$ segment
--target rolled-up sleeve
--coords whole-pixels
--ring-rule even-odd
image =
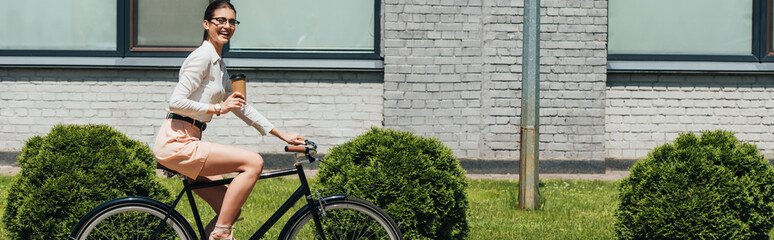
[[[171,96],[169,103],[169,107],[170,111],[190,116],[195,115],[206,114],[210,105],[189,99],[189,96],[202,85],[202,82],[209,70],[209,57],[203,54],[191,54],[183,64],[179,73],[179,80]]]
[[[246,104],[240,109],[232,109],[231,112],[235,114],[239,118],[246,123],[246,124],[255,128],[261,133],[259,134],[265,135],[273,129],[274,125],[257,110],[250,105]],[[222,101],[225,101],[233,92],[230,82],[230,80],[224,80],[224,84],[225,93]]]
[[[245,122],[246,124],[255,128],[261,133],[259,134],[265,135],[273,129],[274,125],[267,120],[264,116],[249,104],[245,104],[241,109],[232,109],[231,112],[235,114],[239,118]]]

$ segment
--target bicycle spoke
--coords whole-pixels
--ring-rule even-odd
[[[180,225],[180,221],[175,221],[176,217],[170,216],[167,221],[163,221],[169,213],[150,204],[138,202],[120,202],[111,207],[107,207],[102,211],[95,214],[88,220],[89,224],[82,226],[77,239],[148,239],[158,229],[156,236],[157,239],[188,239],[189,236],[185,230],[184,225]]]
[[[138,231],[137,231],[135,236],[137,237],[134,239],[138,240],[142,239],[140,237],[140,233],[142,232]],[[138,226],[144,226],[148,225],[147,221],[145,220],[147,219],[143,219],[142,224]]]
[[[387,239],[398,240],[402,239],[399,232],[392,228],[393,224],[391,219],[385,218],[383,213],[378,212],[378,208],[363,200],[340,199],[326,203],[325,209],[327,213],[326,217],[320,219],[323,226],[323,231],[328,240],[346,240],[369,239]],[[320,233],[317,230],[312,215],[311,210],[301,218],[289,223],[292,229],[282,235],[282,239],[304,239],[310,236],[314,239],[321,239]]]
[[[111,233],[113,233],[114,238],[112,239],[116,239],[120,238],[116,235],[116,231],[111,231]],[[112,228],[112,230],[115,230],[115,225],[113,224],[109,224],[111,225],[107,225],[107,226]],[[111,222],[116,221],[115,218],[107,218],[111,220]],[[124,215],[126,214],[121,214]]]
[[[337,236],[337,239],[341,239],[341,237],[345,237],[341,235],[342,228],[340,227],[340,223],[339,226],[339,228],[337,229],[339,233]]]
[[[355,227],[352,228],[353,230],[357,230],[350,233],[352,234],[352,238],[353,240],[358,239],[360,239],[360,234],[362,231],[362,227],[358,227],[361,225],[362,221],[356,221],[358,220],[352,222],[355,222]]]
[[[112,239],[104,233],[104,231],[100,231],[101,234],[108,239]],[[109,232],[114,234],[113,239],[115,239],[118,237],[116,236],[115,235],[115,231],[111,231]],[[110,222],[115,221],[112,218],[108,218],[108,219]],[[114,225],[111,224],[107,224],[109,225],[105,225],[109,227]],[[97,230],[99,230],[103,229],[101,228],[99,229]]]
[[[365,224],[368,224],[364,222],[363,227],[358,228],[358,235],[357,233],[358,238],[356,239],[364,239],[362,238],[363,234],[367,233],[367,231],[370,227],[371,226],[366,227]],[[367,228],[364,228],[365,227]]]
[[[357,235],[355,231],[356,231],[362,228],[357,227],[364,221],[361,221],[361,219],[358,219],[353,213],[354,219],[348,217],[348,222],[351,222],[355,224],[353,228],[352,229],[354,230],[349,233],[350,234],[351,234],[353,240],[358,239],[358,233]]]
[[[96,229],[98,232],[99,230],[99,232],[102,236],[106,236],[106,234],[98,229]],[[109,237],[108,239],[110,239]]]
[[[367,233],[367,230],[371,228],[371,225],[372,227],[375,222],[376,224],[375,220],[373,223],[372,221],[372,224],[367,227],[369,228],[361,229],[360,232],[361,234],[358,234],[359,237],[356,239],[364,239],[360,236],[362,236],[362,232],[363,233]]]

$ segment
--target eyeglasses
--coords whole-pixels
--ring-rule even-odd
[[[216,18],[212,18],[209,20],[216,20],[213,22],[216,26],[220,27],[224,26],[227,23],[231,24],[230,25],[235,27],[239,25],[241,23],[235,19],[228,19],[224,17],[218,17]]]

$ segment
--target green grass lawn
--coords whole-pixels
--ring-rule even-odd
[[[488,180],[469,180],[468,196],[470,204],[468,217],[470,228],[470,239],[614,239],[613,225],[615,220],[613,214],[616,204],[616,186],[618,182],[606,181],[571,180],[541,180],[541,209],[536,211],[523,211],[518,209],[518,184],[514,181]],[[277,178],[260,181],[243,208],[243,216],[245,220],[236,224],[236,239],[247,239],[256,231],[296,188],[299,180],[292,178]],[[8,186],[11,176],[0,176],[0,210],[5,208]],[[287,219],[299,207],[297,206],[272,228],[264,239],[275,239]],[[215,215],[203,201],[198,201],[198,207],[206,222]],[[183,187],[177,178],[162,180],[163,184],[176,192]],[[192,214],[187,204],[177,208],[183,215],[191,219]],[[6,239],[5,229],[0,229],[0,239]]]
[[[3,215],[5,211],[5,207],[7,203],[8,190],[10,186],[10,182],[12,178],[11,176],[1,175],[0,176],[0,219],[1,221]],[[1,239],[8,239],[6,236],[6,231],[4,227],[0,221],[0,240]]]
[[[471,239],[613,239],[615,235],[613,228],[615,220],[613,214],[616,208],[617,182],[607,181],[572,180],[547,180],[541,181],[540,193],[541,201],[541,210],[533,211],[520,211],[518,204],[518,184],[513,181],[472,180],[468,189],[470,204],[469,215],[470,233]]]

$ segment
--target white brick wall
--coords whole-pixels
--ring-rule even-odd
[[[33,136],[47,134],[51,127],[59,123],[72,124],[108,124],[131,137],[151,145],[165,115],[169,97],[177,81],[177,70],[56,69],[2,68],[0,74],[0,151],[19,151],[25,140]],[[320,144],[323,153],[333,145],[342,143],[374,126],[382,126],[382,75],[378,72],[231,71],[245,73],[248,80],[248,101],[278,127],[282,130],[299,132]],[[253,151],[270,152],[279,152],[284,144],[272,135],[261,137],[257,130],[247,126],[232,114],[215,118],[204,133],[204,140],[239,146]]]
[[[384,31],[385,43],[384,49],[385,59],[385,126],[409,130],[424,136],[436,136],[443,140],[460,156],[479,155],[478,136],[468,140],[468,135],[480,135],[480,96],[481,82],[480,75],[483,62],[481,58],[481,3],[462,1],[430,1],[419,3],[411,3],[387,0],[384,10],[385,27]]]
[[[608,75],[605,128],[605,154],[606,158],[629,159],[641,159],[646,157],[648,152],[660,145],[673,141],[680,132],[722,129],[734,131],[740,140],[756,144],[767,158],[774,158],[774,121],[770,116],[774,115],[774,84],[770,75],[753,75],[737,74],[733,75],[709,74],[668,74],[612,74]]]
[[[412,131],[420,135],[439,138],[459,156],[486,159],[516,159],[519,155],[519,142],[523,0],[422,0],[416,1],[384,0],[382,36],[385,72],[362,72],[246,71],[250,84],[249,100],[278,126],[287,131],[299,131],[323,144],[324,149],[353,137],[373,125]],[[46,69],[0,68],[0,150],[18,150],[28,136],[45,134],[52,125],[61,122],[108,123],[138,139],[151,143],[164,113],[164,107],[177,77],[177,70]],[[543,0],[541,12],[541,94],[540,159],[545,160],[603,160],[606,155],[605,105],[607,1],[581,0]],[[260,137],[232,115],[212,123],[205,134],[205,139],[228,144],[236,144],[257,151],[275,151],[283,144],[270,137]],[[308,94],[297,89],[311,89]],[[307,119],[321,119],[313,123]]]
[[[385,63],[385,126],[408,130],[424,136],[438,137],[454,150],[455,155],[486,159],[499,158],[515,159],[519,156],[519,143],[523,1],[469,0],[445,1],[410,1],[386,0],[384,9]],[[605,50],[607,15],[607,2],[586,0],[576,1],[541,1],[541,116],[540,137],[541,159],[604,160],[604,102],[606,71],[606,54]]]

